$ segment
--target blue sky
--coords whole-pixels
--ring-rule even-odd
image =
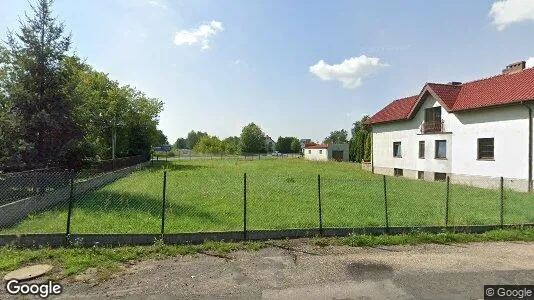
[[[172,142],[192,129],[206,131],[221,137],[239,135],[242,127],[251,122],[258,124],[270,136],[294,136],[321,141],[331,131],[349,127],[364,114],[373,114],[392,100],[418,93],[425,82],[467,81],[497,74],[509,63],[534,57],[534,0],[481,1],[303,1],[274,1],[96,0],[56,0],[54,12],[72,33],[75,52],[96,68],[124,84],[130,84],[165,103],[159,126]],[[17,28],[17,19],[29,7],[25,1],[0,0],[0,29],[4,37],[7,28]]]

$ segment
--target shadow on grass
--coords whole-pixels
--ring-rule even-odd
[[[146,233],[159,232],[162,209],[162,198],[140,195],[124,192],[97,191],[76,198],[72,208],[71,225],[71,232],[78,233]],[[67,220],[67,205],[65,204],[31,216],[11,226],[1,228],[2,231],[18,233],[47,233],[64,232]],[[183,220],[193,220],[200,224],[222,224],[223,220],[212,213],[191,205],[167,202],[166,209],[166,218],[170,218],[178,227],[182,227]]]
[[[204,168],[208,168],[207,166],[197,165],[185,164],[181,164],[174,162],[168,162],[154,161],[154,162],[150,164],[147,168],[151,173],[156,172],[163,172],[164,170],[171,171],[181,171],[196,170]]]
[[[116,212],[124,214],[128,212],[146,214],[156,217],[161,217],[162,211],[162,198],[139,194],[134,194],[125,192],[101,191],[97,191],[80,197],[75,201],[73,208],[73,215],[75,215],[77,210],[82,210],[87,214],[95,213],[95,215],[99,215],[103,213],[107,213],[112,214]],[[168,215],[171,211],[174,218],[194,218],[199,219],[203,222],[210,222],[214,223],[222,221],[212,214],[191,205],[183,204],[167,201],[166,204],[166,212]]]

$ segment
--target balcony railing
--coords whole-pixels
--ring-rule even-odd
[[[425,134],[428,133],[435,133],[444,132],[444,124],[443,120],[439,119],[441,120],[424,121],[422,124],[421,129],[421,133]]]

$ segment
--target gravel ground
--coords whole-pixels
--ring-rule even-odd
[[[91,271],[64,282],[64,294],[59,298],[76,298],[99,299],[108,298],[153,299],[199,298],[218,299],[222,298],[239,299],[483,299],[483,284],[534,284],[534,243],[511,242],[481,243],[450,245],[391,246],[375,248],[336,246],[321,247],[311,246],[302,240],[293,240],[256,251],[247,252],[241,251],[219,256],[208,253],[191,256],[181,256],[159,261],[143,261],[125,267],[123,272],[106,281],[99,283],[92,277]]]

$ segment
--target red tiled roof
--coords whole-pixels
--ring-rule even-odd
[[[452,108],[456,101],[459,93],[461,89],[461,86],[455,85],[445,84],[427,83],[427,86],[435,93],[437,97],[443,101],[444,106],[448,109]]]
[[[522,102],[534,100],[534,68],[530,68],[516,73],[501,75],[457,85],[431,83],[427,83],[419,95],[396,100],[391,103],[371,117],[366,123],[369,124],[374,124],[411,119],[416,113],[417,104],[423,100],[424,96],[427,92],[436,97],[447,111],[451,112],[475,109]]]
[[[470,82],[463,85],[456,101],[452,109],[454,111],[466,110],[484,107],[515,103],[523,101],[534,100],[534,68],[529,68],[517,73],[505,75],[500,75],[486,79]]]
[[[306,144],[305,147],[305,149],[328,149],[328,144]]]
[[[415,105],[419,97],[420,96],[416,95],[410,97],[399,99],[392,102],[369,119],[364,123],[369,124],[374,124],[379,123],[396,121],[403,120],[407,120],[409,116],[410,112]]]

